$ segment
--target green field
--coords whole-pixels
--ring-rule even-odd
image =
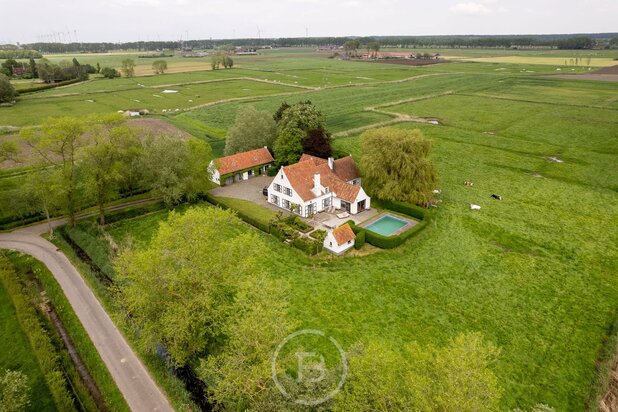
[[[52,396],[47,386],[36,357],[32,351],[29,342],[18,321],[10,296],[4,286],[0,282],[0,325],[2,326],[0,330],[0,342],[3,349],[0,353],[0,369],[3,373],[6,369],[22,371],[28,378],[28,382],[31,389],[29,398],[32,402],[28,408],[29,411],[56,411]]]
[[[560,410],[595,410],[601,377],[596,368],[604,362],[618,311],[618,234],[615,227],[618,220],[618,83],[553,79],[544,75],[556,73],[555,65],[456,62],[420,68],[384,64],[338,61],[292,51],[238,59],[236,69],[90,82],[24,97],[15,107],[0,111],[0,124],[12,124],[5,115],[22,125],[34,125],[50,111],[85,113],[143,99],[153,110],[174,109],[162,117],[197,136],[208,139],[218,153],[238,109],[247,103],[272,112],[285,100],[290,103],[309,99],[324,113],[329,131],[335,133],[386,121],[396,116],[368,110],[377,106],[384,112],[439,119],[440,125],[401,123],[395,127],[418,128],[433,142],[432,158],[439,173],[442,201],[423,233],[396,249],[364,256],[334,259],[310,258],[265,234],[261,235],[269,247],[267,272],[291,283],[291,316],[305,328],[320,329],[347,348],[357,342],[374,340],[396,348],[410,341],[441,346],[462,332],[475,331],[501,348],[501,355],[493,368],[504,391],[503,409],[528,408],[542,402]],[[138,246],[146,246],[166,211],[111,224],[107,230],[119,244],[130,235]],[[359,135],[335,139],[334,145],[340,152],[361,156]],[[250,95],[250,101],[229,101],[176,113],[175,108],[189,108],[188,100],[199,94],[204,103]],[[565,58],[586,55],[581,52],[541,51],[520,53],[520,58]],[[462,50],[460,56],[474,58],[508,56],[514,51]],[[153,98],[166,85],[180,83],[178,94]],[[286,85],[240,80],[194,83],[205,80],[220,80],[239,77],[277,81]],[[611,52],[599,51],[598,58],[612,58]],[[481,211],[471,211],[470,203],[481,204]],[[493,193],[503,195],[502,202],[489,198]],[[476,183],[472,188],[462,185],[467,179]],[[67,92],[79,93],[73,96],[52,97]],[[86,98],[97,101],[89,107]]]

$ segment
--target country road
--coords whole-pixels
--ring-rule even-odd
[[[41,223],[6,233],[0,233],[0,248],[19,251],[30,255],[44,263],[58,282],[77,316],[85,329],[132,411],[173,411],[169,401],[154,381],[86,283],[67,257],[50,242],[40,236],[48,230],[48,223]],[[64,223],[64,218],[51,222],[56,227]]]

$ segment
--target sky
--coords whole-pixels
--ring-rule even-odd
[[[618,32],[618,0],[356,0],[104,0],[0,0],[0,12],[3,16],[0,26],[0,43],[27,43],[48,39],[53,32],[59,40],[87,42],[107,41],[111,42],[223,38],[274,37],[336,36],[480,34],[534,34]]]

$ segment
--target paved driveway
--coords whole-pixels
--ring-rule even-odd
[[[253,178],[222,187],[218,187],[208,192],[218,197],[224,197],[240,199],[250,201],[276,211],[282,211],[284,210],[275,206],[267,202],[267,197],[262,194],[263,187],[268,187],[274,178],[275,177],[263,176],[258,176]]]

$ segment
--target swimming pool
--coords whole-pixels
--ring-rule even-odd
[[[408,224],[408,222],[402,219],[397,218],[391,215],[384,215],[365,227],[366,229],[384,236],[390,236]]]

